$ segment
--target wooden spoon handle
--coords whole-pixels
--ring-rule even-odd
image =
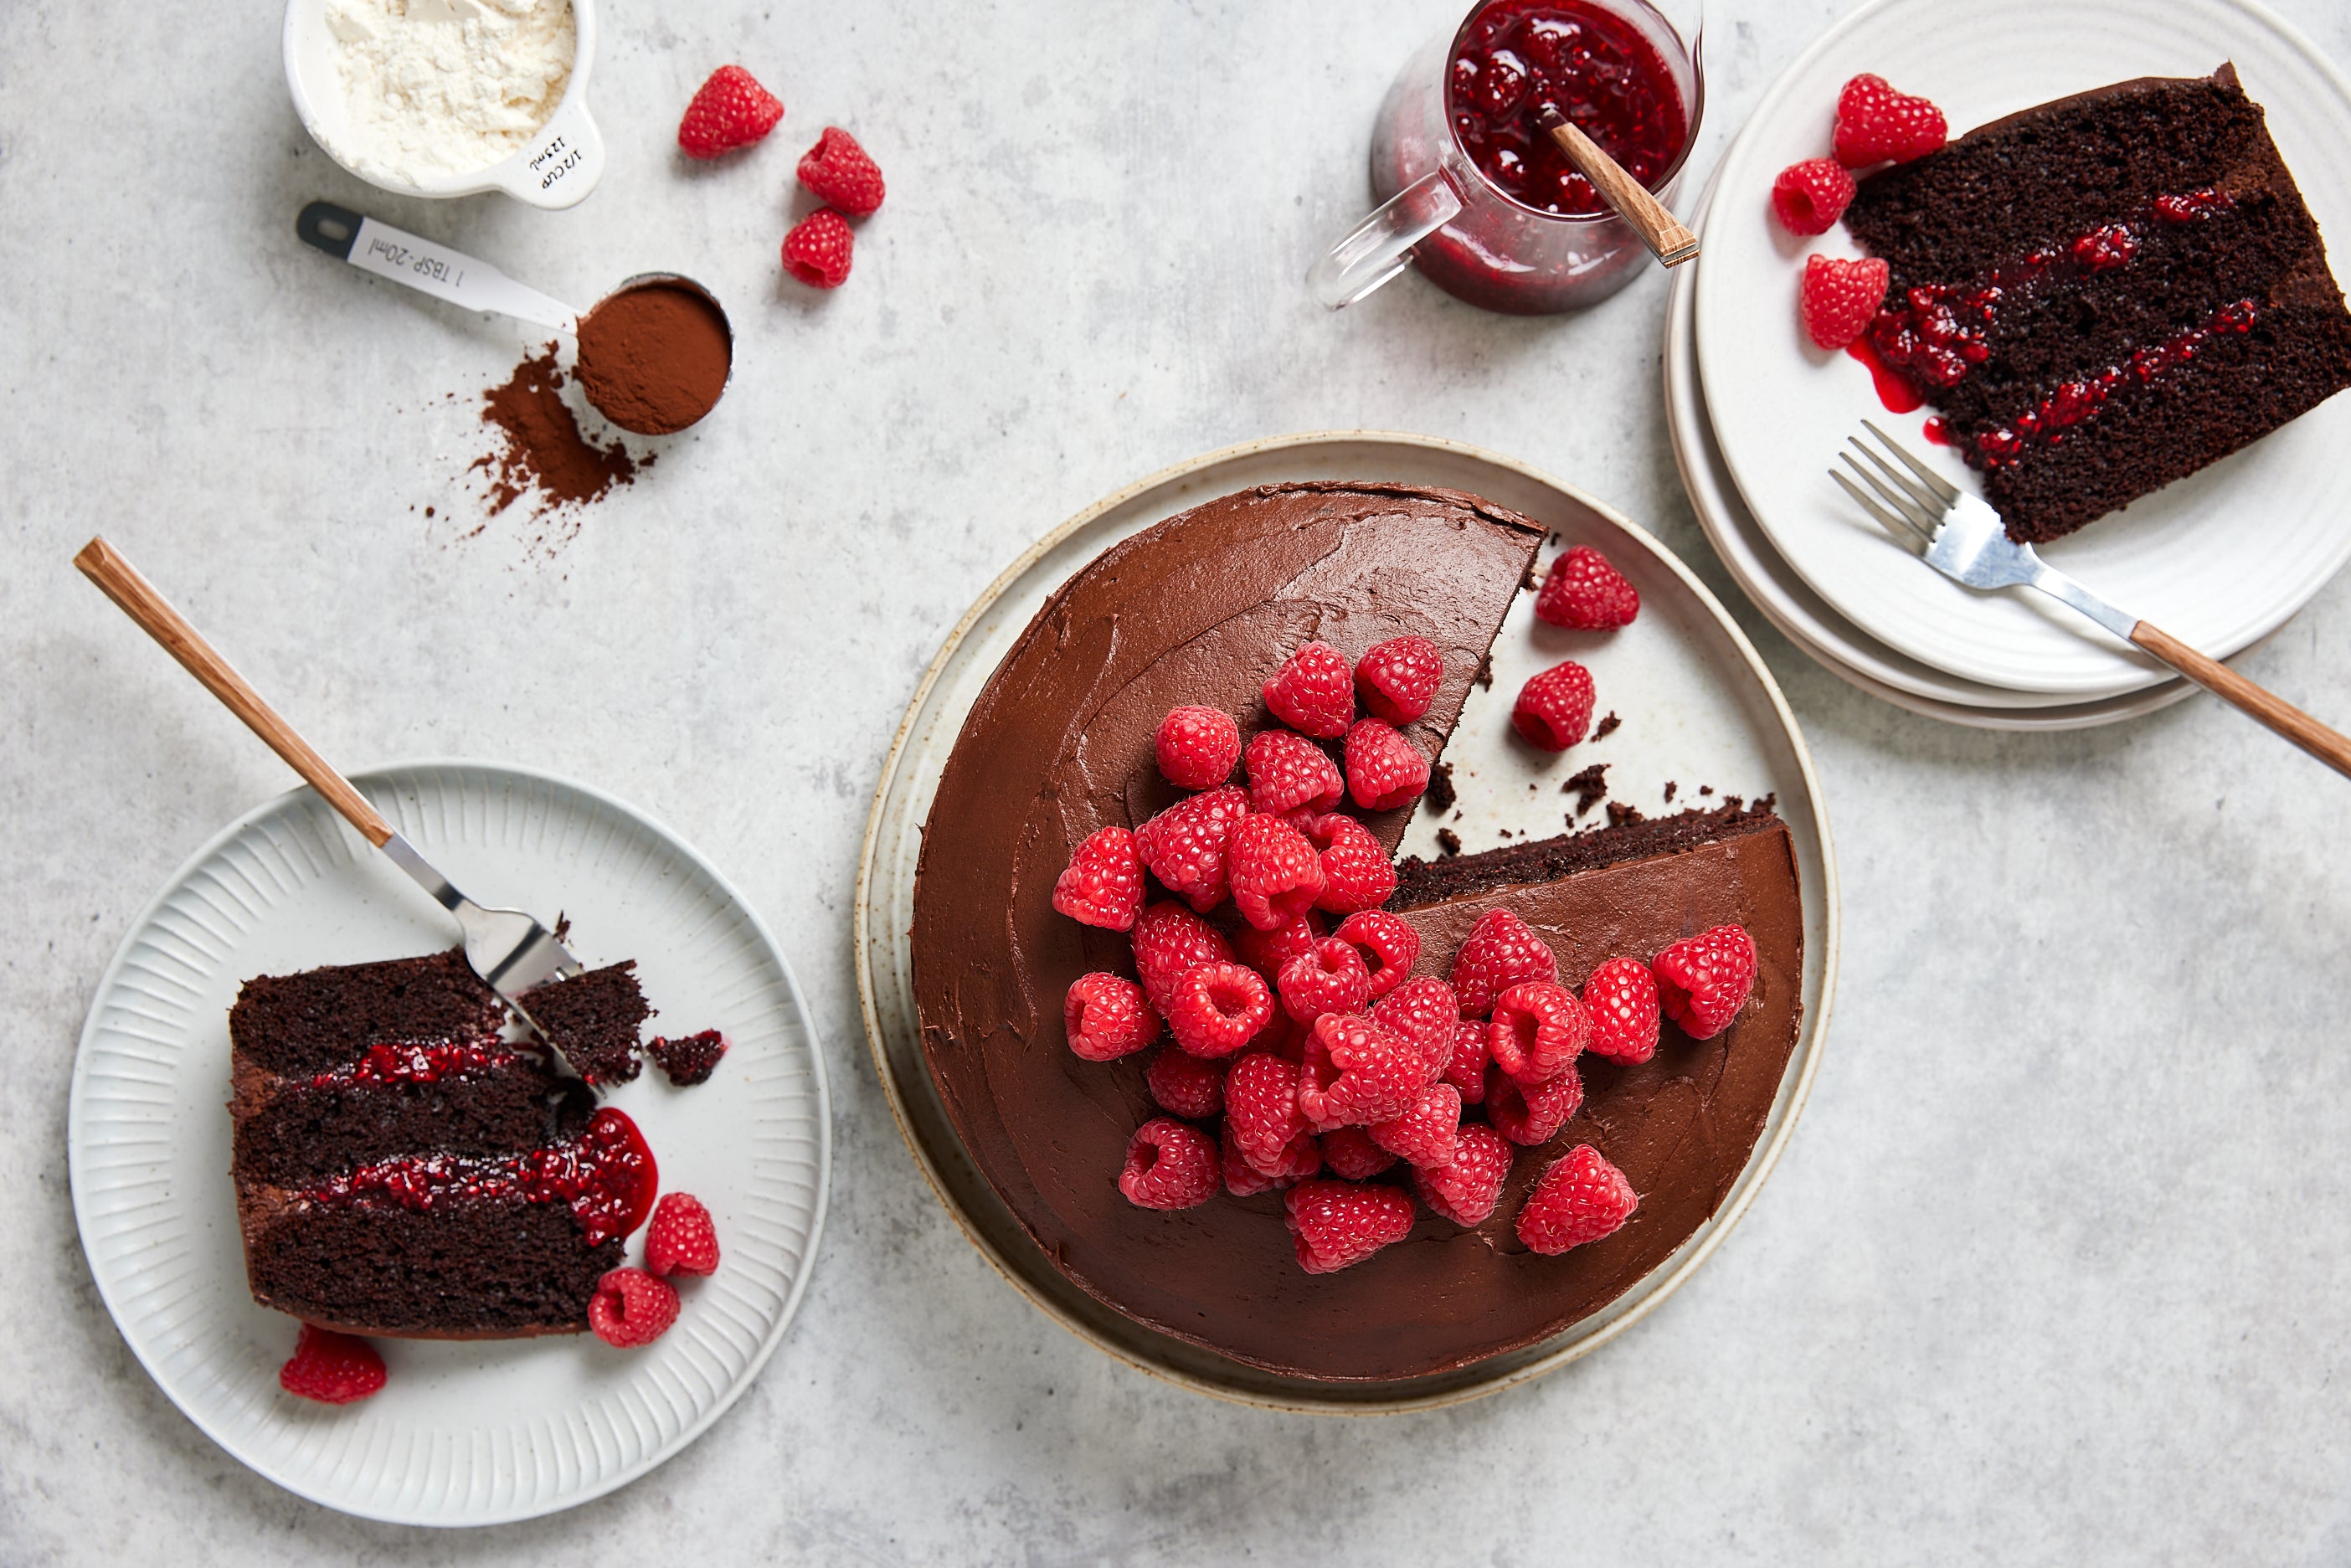
[[[371,843],[380,847],[392,836],[392,829],[371,804],[293,729],[154,588],[107,540],[95,537],[74,559],[73,564],[287,762]]]
[[[2217,661],[2143,620],[2134,625],[2130,641],[2346,776],[2351,776],[2351,739]]]
[[[1663,265],[1670,267],[1696,258],[1700,246],[1697,235],[1677,219],[1669,210],[1583,131],[1554,110],[1543,116],[1544,126],[1572,165],[1593,183],[1607,204],[1623,217]]]

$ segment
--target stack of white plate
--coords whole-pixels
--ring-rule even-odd
[[[1795,320],[1798,281],[1806,254],[1859,255],[1841,228],[1810,240],[1788,235],[1770,216],[1769,185],[1783,166],[1827,152],[1834,101],[1844,80],[1868,70],[1935,100],[1959,129],[2079,90],[2138,76],[2201,76],[2232,59],[2325,233],[2351,236],[2351,85],[2300,34],[2242,0],[1990,0],[1957,12],[1935,0],[1876,0],[1834,26],[1782,74],[1726,152],[1701,203],[1704,256],[1672,286],[1665,353],[1666,407],[1676,456],[1699,520],[1731,574],[1776,627],[1834,674],[1909,710],[1984,728],[2058,729],[2115,722],[2176,702],[2195,688],[2070,612],[2022,591],[1982,595],[1945,580],[1890,540],[1827,476],[1840,445],[1868,417],[1964,486],[1971,474],[1923,431],[1928,411],[1888,413],[1861,362],[1813,349]],[[2351,398],[2337,398],[2237,455],[2048,547],[2043,556],[2118,604],[2222,658],[2268,637],[2305,603],[2351,554]]]

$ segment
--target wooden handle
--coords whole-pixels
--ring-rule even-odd
[[[292,728],[150,583],[107,540],[95,537],[75,558],[72,563],[287,763],[372,844],[381,847],[393,831],[374,807]]]
[[[2256,684],[2147,622],[2138,621],[2132,629],[2131,641],[2173,668],[2347,777],[2351,777],[2351,739],[2289,704]]]
[[[1545,116],[1546,128],[1568,161],[1591,182],[1609,205],[1626,221],[1662,264],[1670,267],[1697,257],[1699,246],[1698,236],[1679,221],[1656,198],[1577,126],[1554,110]]]

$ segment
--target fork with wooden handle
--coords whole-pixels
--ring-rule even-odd
[[[533,986],[579,975],[580,964],[542,924],[524,911],[482,906],[460,892],[420,854],[347,779],[292,728],[160,593],[108,541],[96,537],[77,555],[73,563],[307,781],[371,844],[377,847],[456,918],[463,930],[466,960],[477,975],[529,1019],[518,998]]]
[[[1838,456],[1868,487],[1867,492],[1834,468],[1830,475],[1901,543],[1949,577],[1977,590],[2024,586],[2047,593],[2138,647],[2346,776],[2351,776],[2351,739],[2262,686],[2144,620],[2121,612],[2041,559],[2031,546],[2011,541],[1997,511],[1982,499],[1959,490],[1866,419],[1863,423],[1893,461],[1856,436]]]

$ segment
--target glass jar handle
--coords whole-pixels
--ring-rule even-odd
[[[1333,311],[1361,300],[1397,275],[1409,262],[1414,246],[1461,212],[1462,201],[1441,166],[1423,175],[1379,207],[1313,265],[1306,277],[1309,288],[1318,301]]]

